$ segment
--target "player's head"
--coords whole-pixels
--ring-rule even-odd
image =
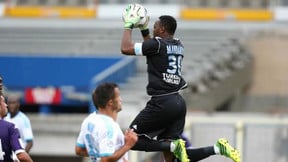
[[[112,107],[116,112],[119,112],[121,109],[122,108],[121,101],[120,91],[117,84],[113,83],[102,83],[95,89],[92,95],[93,102],[95,106],[98,110],[100,109],[104,109],[108,107]]]
[[[158,20],[155,22],[154,27],[154,32],[153,30],[154,37],[157,36],[163,37],[161,36],[165,33],[166,33],[173,36],[177,28],[177,22],[175,18],[169,15],[164,15],[160,16]]]
[[[14,116],[19,112],[20,108],[20,100],[19,96],[15,95],[8,95],[7,102],[8,106],[8,110],[11,115],[12,118]]]
[[[4,118],[7,114],[8,111],[6,101],[5,103],[5,99],[3,95],[0,95],[0,118]]]

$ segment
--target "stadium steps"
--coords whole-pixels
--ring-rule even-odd
[[[56,55],[61,54],[74,56],[87,54],[98,55],[120,55],[120,42],[123,29],[113,27],[105,28],[101,27],[95,28],[82,28],[68,27],[63,30],[63,28],[40,27],[36,28],[30,27],[23,28],[16,27],[4,28],[0,30],[0,54],[11,53],[19,54]],[[230,39],[239,37],[243,34],[239,30],[211,29],[204,29],[187,28],[183,29],[179,29],[174,37],[180,37],[185,47],[185,58],[183,64],[183,74],[187,81],[200,79],[198,77],[207,73],[207,72],[203,63],[207,63],[206,54],[213,53],[212,49],[216,48]],[[142,89],[140,94],[138,87],[145,87],[147,83],[147,77],[142,77],[145,75],[146,67],[145,59],[140,57],[139,57],[137,65],[138,71],[136,77],[135,81],[128,82],[126,85],[121,85],[123,90],[123,103],[125,104],[137,105],[137,101],[143,108],[142,97],[147,100],[146,92]],[[133,35],[135,40],[141,40],[140,32],[134,32],[137,33]],[[202,61],[197,64],[197,60],[202,60]],[[136,98],[140,98],[139,102]],[[208,66],[211,66],[208,61]],[[137,78],[141,78],[138,81]]]
[[[89,54],[94,55],[120,55],[120,44],[122,29],[100,28],[64,28],[50,28],[46,27],[40,28],[23,28],[15,27],[13,28],[3,28],[0,32],[0,54],[23,54],[27,55],[31,54],[42,55],[59,55],[59,54],[76,56],[79,55],[85,55]],[[205,67],[201,62],[207,62],[205,55],[214,52],[211,50],[225,43],[232,38],[240,38],[241,32],[234,30],[224,30],[219,29],[213,30],[214,29],[206,30],[185,28],[177,31],[175,37],[180,37],[185,47],[185,58],[183,64],[183,74],[185,78],[197,81],[200,75],[206,74]],[[129,84],[131,88],[126,91],[131,91],[136,95],[130,95],[127,93],[126,101],[122,101],[128,103],[135,104],[134,96],[138,96],[137,89],[131,87],[131,85],[140,82],[138,86],[142,87],[146,86],[147,80],[145,78],[145,82],[135,81]],[[138,58],[138,71],[137,77],[146,71],[146,64],[143,58]],[[134,40],[142,40],[140,32],[135,32],[134,36]],[[203,60],[193,69],[194,65],[199,59]],[[196,72],[198,75],[194,76]],[[144,96],[143,94],[139,96]]]
[[[19,54],[23,53],[28,54],[71,54],[75,55],[88,54],[120,54],[120,42],[122,34],[118,34],[122,32],[122,30],[101,29],[97,30],[93,29],[64,29],[66,30],[58,29],[44,28],[38,29],[28,28],[11,28],[7,29],[3,28],[5,29],[0,30],[0,53],[14,53]],[[192,47],[204,46],[211,43],[216,45],[219,41],[223,41],[235,34],[231,34],[231,32],[227,32],[223,31],[213,32],[186,30],[181,30],[177,36],[182,40],[186,48],[191,46]],[[134,35],[135,40],[141,40],[140,31],[137,35],[136,31]]]
[[[0,55],[6,53],[24,54],[51,55],[55,54],[74,55],[92,54],[93,55],[118,55],[120,52],[120,45],[122,29],[111,30],[110,28],[65,28],[65,30],[56,28],[25,28],[4,28],[0,30]],[[35,146],[31,153],[34,154],[63,154],[74,155],[74,147],[77,135],[82,121],[87,114],[56,114],[44,116],[36,114],[30,116],[35,137]],[[176,37],[180,37],[185,47],[185,58],[183,64],[184,78],[190,78],[194,76],[194,72],[190,69],[194,63],[195,59],[203,58],[206,53],[211,53],[211,49],[217,47],[224,42],[231,38],[238,37],[242,34],[237,31],[188,29],[177,30]],[[123,109],[120,113],[118,119],[122,129],[126,129],[136,115],[145,105],[149,98],[145,89],[147,83],[146,64],[144,57],[137,57],[137,72],[135,76],[130,78],[126,83],[120,85],[122,99]],[[134,36],[134,40],[141,40],[140,32]],[[201,69],[201,64],[195,69]],[[188,101],[194,101],[194,100],[188,97]]]
[[[45,115],[33,114],[29,113],[31,114],[27,114],[30,119],[33,131],[34,139],[34,144],[31,153],[32,156],[39,155],[43,156],[44,155],[53,155],[58,156],[56,155],[74,156],[74,149],[77,136],[80,129],[81,123],[83,119],[88,115],[86,114],[61,114]]]

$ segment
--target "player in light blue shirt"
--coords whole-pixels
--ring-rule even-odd
[[[97,107],[97,112],[92,113],[87,117],[86,117],[82,123],[80,132],[78,136],[76,144],[75,149],[76,154],[80,156],[89,156],[92,162],[104,162],[108,161],[119,162],[128,162],[128,152],[134,145],[138,139],[137,134],[131,130],[127,130],[124,135],[119,125],[116,121],[118,112],[122,110],[121,103],[120,90],[116,84],[112,83],[103,83],[96,88],[93,93],[92,97],[95,107]]]

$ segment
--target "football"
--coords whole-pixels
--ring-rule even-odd
[[[124,22],[125,16],[125,14],[126,16],[130,17],[140,16],[140,21],[134,25],[135,28],[139,27],[143,25],[148,22],[149,18],[147,13],[147,9],[143,6],[142,5],[137,3],[132,3],[134,4],[130,4],[129,7],[131,7],[131,12],[129,12],[129,14],[130,15],[126,15],[127,14],[127,9],[124,10],[122,14],[122,18]]]

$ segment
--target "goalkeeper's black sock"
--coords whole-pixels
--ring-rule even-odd
[[[187,148],[186,152],[187,152],[188,157],[190,160],[190,162],[196,162],[204,159],[212,155],[215,155],[214,148],[213,146],[208,146],[210,147],[194,148]]]

